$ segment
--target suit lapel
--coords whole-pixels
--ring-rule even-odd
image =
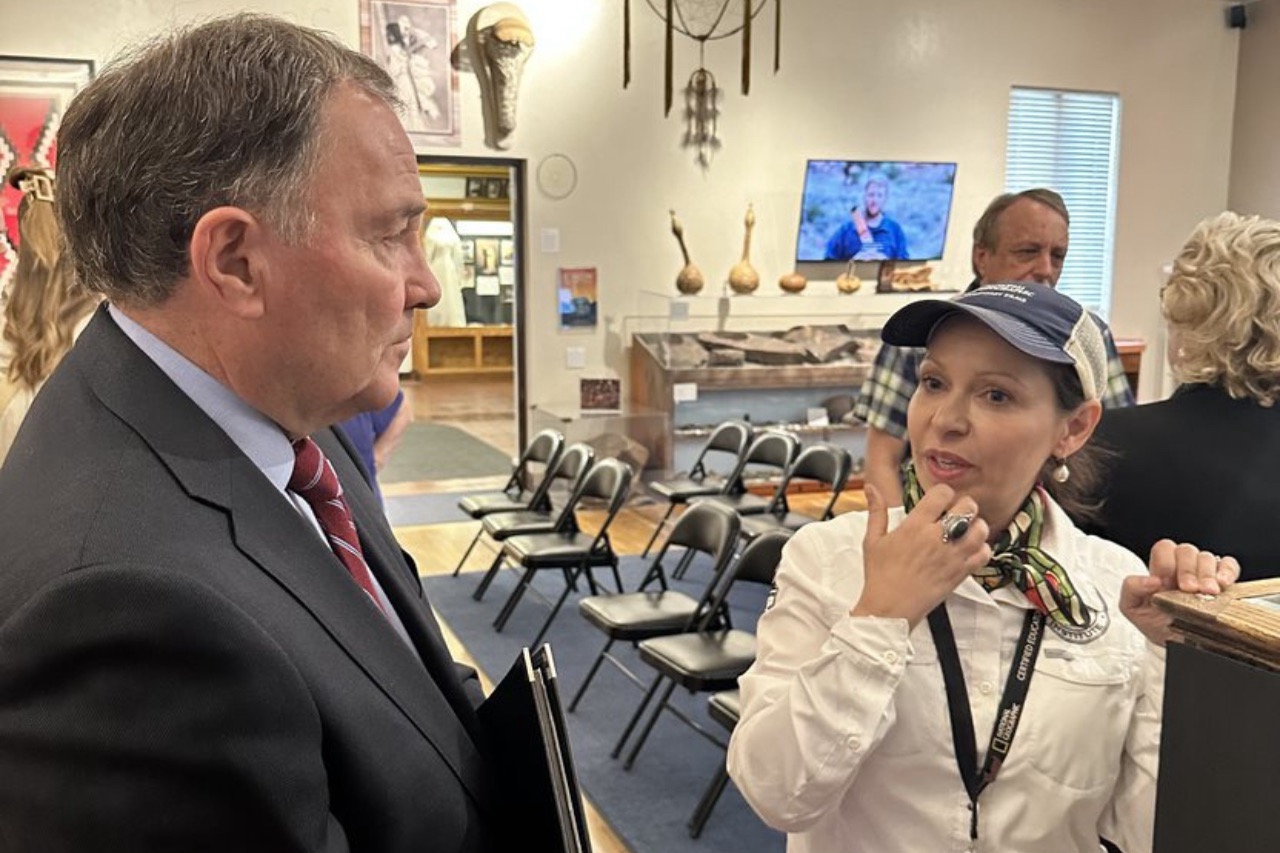
[[[377,556],[371,563],[420,650],[432,678],[424,678],[423,667],[302,516],[206,414],[120,331],[103,309],[78,341],[75,363],[101,401],[139,434],[193,498],[229,513],[234,545],[285,589],[308,612],[429,741],[479,803],[489,802],[478,751],[471,738],[458,736],[457,722],[470,726],[453,697],[462,693],[456,674],[443,663],[448,657],[436,625],[426,626],[419,607],[408,606],[408,569],[388,570],[385,544],[370,538]],[[357,521],[376,529],[363,504]],[[350,468],[350,458],[339,449],[345,467]],[[335,445],[331,436],[325,448],[328,454]]]

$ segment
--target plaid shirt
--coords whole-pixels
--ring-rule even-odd
[[[863,384],[853,414],[868,425],[898,438],[905,438],[907,434],[907,406],[918,385],[918,369],[924,350],[919,348],[899,347],[885,344],[880,349],[870,372]],[[1094,315],[1102,332],[1108,355],[1108,384],[1100,400],[1105,408],[1131,407],[1136,402],[1118,354],[1109,328],[1101,319]]]

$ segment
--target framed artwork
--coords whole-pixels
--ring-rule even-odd
[[[73,95],[93,77],[94,65],[91,60],[8,56],[0,56],[0,180],[15,166],[40,166],[52,169],[56,166],[56,133],[62,116]],[[3,216],[0,222],[0,290],[5,289],[16,265],[18,244],[17,213],[21,193],[4,181],[2,195]]]
[[[486,181],[486,190],[485,194],[487,198],[496,199],[507,197],[507,185],[508,179],[504,178],[488,178]]]
[[[454,0],[360,0],[361,50],[370,56],[388,72],[404,105],[402,120],[414,146],[454,147],[462,144],[457,75],[452,66],[450,53],[455,42],[456,9]]]
[[[560,329],[594,329],[597,324],[597,270],[593,268],[561,268],[559,272],[558,299]]]
[[[500,249],[499,238],[493,237],[479,237],[475,239],[474,262],[478,274],[496,275],[499,267],[499,255]]]
[[[510,238],[501,238],[499,245],[499,265],[505,267],[514,265],[514,240]]]
[[[463,258],[465,265],[474,266],[475,262],[475,241],[471,238],[462,238],[461,245]]]
[[[467,199],[473,199],[486,197],[487,185],[486,179],[479,177],[466,177],[465,194]]]

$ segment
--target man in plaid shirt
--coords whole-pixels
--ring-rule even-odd
[[[1069,215],[1062,198],[1052,190],[1040,188],[999,196],[991,203],[975,225],[972,262],[976,277],[969,290],[988,283],[1024,282],[1056,286],[1067,251]],[[868,425],[865,459],[865,482],[875,485],[891,506],[903,504],[899,469],[907,448],[907,407],[918,383],[917,370],[924,350],[883,345],[862,388],[853,414]],[[1095,315],[1109,354],[1108,384],[1101,401],[1105,407],[1133,406],[1135,401],[1108,326]]]

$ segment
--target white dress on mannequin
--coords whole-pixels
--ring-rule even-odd
[[[468,325],[461,292],[463,257],[460,237],[449,220],[444,217],[434,217],[427,224],[424,235],[424,249],[429,266],[440,283],[442,294],[439,304],[427,311],[427,321],[430,326],[459,327]]]

